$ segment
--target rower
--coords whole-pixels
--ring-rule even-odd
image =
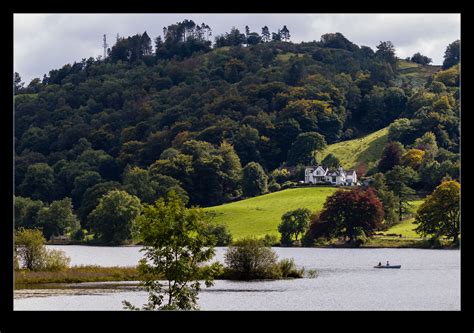
[[[389,266],[389,261],[387,261],[386,266]]]

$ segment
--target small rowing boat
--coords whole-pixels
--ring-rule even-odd
[[[378,266],[374,266],[374,268],[388,268],[397,269],[401,268],[401,265],[376,265]]]

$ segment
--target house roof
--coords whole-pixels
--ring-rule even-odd
[[[306,169],[307,171],[308,169],[312,172],[314,172],[316,169],[321,168],[325,171],[325,175],[330,176],[336,176],[351,175],[355,173],[355,171],[354,169],[346,170],[348,171],[344,170],[341,166],[339,169],[330,169],[326,167],[320,165],[318,166],[307,166]]]

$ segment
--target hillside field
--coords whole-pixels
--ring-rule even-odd
[[[374,166],[376,162],[380,157],[387,141],[388,133],[388,126],[382,129],[360,138],[336,143],[330,145],[318,155],[320,161],[326,156],[331,153],[339,159],[344,168],[354,168],[359,161],[364,161],[369,169]]]
[[[430,65],[422,65],[402,59],[398,59],[398,71],[399,75],[395,81],[395,85],[401,86],[404,82],[409,84],[414,87],[421,87],[425,85],[429,77],[442,69],[442,66]]]
[[[279,236],[277,228],[281,221],[281,217],[285,212],[299,208],[307,208],[313,211],[321,209],[327,197],[335,192],[338,189],[334,187],[309,187],[307,188],[299,188],[289,189],[218,206],[204,208],[204,210],[215,214],[214,219],[215,222],[227,225],[234,239],[236,239],[246,236],[251,236],[262,237],[268,234]],[[413,224],[414,218],[410,218],[384,232],[385,235],[393,233],[402,234],[403,238],[419,239],[419,236],[412,230],[417,226]],[[417,200],[412,202],[415,210],[422,202],[422,200]]]
[[[336,191],[336,187],[313,187],[309,188],[300,188],[288,189],[244,200],[217,206],[205,208],[205,211],[212,211],[216,214],[214,220],[219,223],[227,225],[235,240],[244,236],[253,236],[262,237],[266,234],[271,234],[279,236],[277,226],[281,221],[281,217],[285,212],[299,208],[307,208],[313,211],[321,209],[327,197]]]

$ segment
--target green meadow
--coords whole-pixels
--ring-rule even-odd
[[[309,187],[305,188],[297,188],[289,189],[239,201],[218,206],[204,208],[205,211],[212,212],[213,218],[215,222],[225,224],[229,229],[234,239],[238,239],[245,236],[251,236],[262,237],[266,234],[279,236],[277,228],[281,221],[281,217],[285,212],[299,208],[307,208],[313,211],[322,209],[324,203],[327,197],[335,192],[338,189],[334,187]],[[409,218],[383,232],[383,238],[392,238],[395,236],[384,236],[390,234],[401,234],[403,239],[420,240],[420,236],[415,233],[415,229],[414,218]],[[417,200],[412,202],[414,213],[423,200]]]
[[[266,234],[271,234],[279,236],[277,226],[281,221],[281,217],[285,212],[299,208],[307,208],[313,211],[321,209],[327,197],[336,191],[336,187],[312,187],[308,188],[298,188],[288,189],[244,200],[217,206],[205,208],[206,211],[213,212],[215,221],[227,225],[235,240],[244,236],[253,236],[262,237]]]

